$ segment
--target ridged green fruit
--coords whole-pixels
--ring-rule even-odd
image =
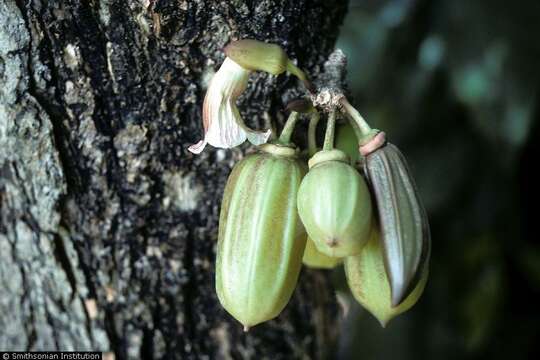
[[[343,259],[328,256],[318,251],[315,245],[312,240],[308,237],[307,239],[302,261],[304,265],[311,268],[322,269],[331,269],[342,263]]]
[[[397,147],[388,143],[367,156],[365,163],[365,171],[371,186],[378,213],[381,231],[383,252],[392,295],[392,302],[394,306],[402,302],[415,287],[421,276],[422,263],[427,261],[427,250],[430,245],[430,235],[428,219],[405,159]]]
[[[390,320],[400,314],[408,310],[417,302],[424,290],[428,276],[428,269],[427,262],[424,263],[420,278],[411,293],[398,306],[392,307],[390,284],[385,269],[382,247],[379,231],[374,228],[370,240],[362,250],[360,254],[346,258],[344,262],[345,273],[350,290],[357,301],[377,319],[384,328]]]
[[[359,253],[364,245],[368,241],[372,218],[372,212],[370,194],[363,178],[349,163],[348,156],[340,150],[322,150],[315,154],[309,161],[310,170],[303,180],[298,193],[298,211],[307,232],[319,251],[331,257],[344,257]]]
[[[221,207],[216,264],[216,289],[219,300],[225,309],[242,324],[246,330],[250,327],[273,318],[279,314],[288,302],[294,290],[301,267],[301,262],[305,246],[306,233],[296,211],[296,195],[302,178],[306,171],[305,165],[297,159],[297,151],[288,147],[270,144],[260,146],[261,151],[245,158],[235,166],[227,182]]]

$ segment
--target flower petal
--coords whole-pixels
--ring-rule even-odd
[[[239,118],[239,114],[233,101],[225,98],[219,107],[212,109],[217,110],[214,116],[205,138],[210,145],[220,148],[229,148],[237,146],[243,143],[247,138],[246,133],[238,123],[243,121]]]
[[[207,144],[220,148],[229,148],[237,146],[241,144],[247,139],[253,144],[258,145],[267,141],[270,135],[270,130],[263,132],[254,131],[250,129],[245,125],[236,105],[236,100],[246,88],[250,71],[246,70],[229,58],[226,58],[220,68],[216,73],[211,81],[204,100],[203,109],[203,123],[205,131],[205,138],[198,143],[189,147],[189,151],[196,153],[200,153]]]
[[[254,145],[259,145],[263,144],[267,142],[271,134],[271,130],[269,128],[268,130],[264,132],[256,131],[251,131],[247,132],[247,137],[248,141]]]
[[[246,126],[235,104],[231,108],[235,116],[236,122],[243,131],[244,131],[248,141],[254,145],[259,145],[267,142],[271,134],[271,129],[264,131],[256,131],[251,129]]]
[[[204,140],[200,140],[199,142],[188,147],[188,150],[193,153],[196,154],[198,154],[202,152],[207,144],[208,143]]]

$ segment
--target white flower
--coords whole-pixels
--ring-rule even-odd
[[[220,148],[229,148],[237,146],[243,143],[246,139],[254,145],[259,145],[265,143],[271,134],[270,130],[263,132],[255,131],[248,128],[245,124],[240,114],[236,105],[236,100],[246,88],[250,71],[245,69],[229,58],[227,57],[211,81],[204,100],[203,109],[203,123],[205,134],[204,139],[193,145],[188,148],[190,152],[197,154],[201,152],[207,144]]]

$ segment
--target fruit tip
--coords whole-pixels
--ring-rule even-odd
[[[326,240],[326,244],[331,248],[333,248],[337,246],[338,244],[338,240],[332,237],[333,238],[329,238]]]
[[[249,331],[250,327],[246,325],[243,325],[243,330],[245,333]]]
[[[377,320],[383,329],[385,329],[390,321],[394,317],[392,314],[382,311],[384,312],[380,312],[378,311],[372,312],[369,310],[368,310]]]

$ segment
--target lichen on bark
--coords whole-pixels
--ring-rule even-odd
[[[213,289],[215,246],[221,193],[232,165],[242,157],[247,146],[231,150],[207,149],[200,157],[189,154],[186,148],[202,136],[201,106],[207,81],[223,59],[222,47],[233,39],[248,37],[279,43],[314,78],[332,49],[345,9],[345,1],[270,0],[256,1],[21,1],[0,0],[0,301],[0,350],[102,350],[120,359],[199,358],[323,358],[331,347],[337,313],[332,290],[326,275],[305,271],[291,303],[280,317],[243,334],[240,326],[220,307]],[[247,123],[254,128],[269,127],[269,119],[282,124],[284,104],[303,92],[301,85],[292,77],[256,74],[239,104]]]

